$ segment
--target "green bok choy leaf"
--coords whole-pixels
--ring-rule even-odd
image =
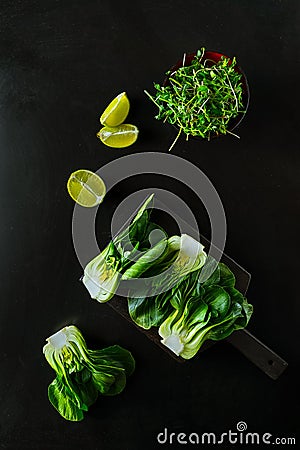
[[[108,395],[114,395],[120,393],[125,387],[127,378],[134,370],[135,366],[135,362],[130,352],[117,345],[100,350],[92,350],[88,349],[85,341],[79,329],[75,326],[71,325],[62,329],[47,339],[47,343],[43,348],[43,352],[48,362],[56,373],[56,377],[52,383],[48,386],[48,396],[51,403],[60,414],[64,418],[71,421],[81,421],[84,417],[84,412],[96,401],[99,394]]]

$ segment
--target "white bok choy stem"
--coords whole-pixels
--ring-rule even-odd
[[[87,348],[86,343],[81,333],[77,327],[72,325],[62,329],[46,339],[47,343],[43,348],[43,352],[49,364],[55,371],[59,373],[64,371],[67,366],[69,373],[73,372],[75,370],[82,370],[82,361],[87,359]]]
[[[186,234],[182,234],[180,242],[180,250],[177,258],[174,264],[178,268],[180,272],[180,276],[184,276],[193,271],[200,269],[205,263],[207,255],[204,251],[204,246],[199,242],[190,236]]]
[[[178,283],[183,278],[190,273],[200,269],[204,265],[206,261],[207,255],[204,250],[204,246],[196,240],[190,236],[186,234],[182,234],[180,237],[179,248],[178,254],[176,259],[170,268],[171,270],[168,276],[168,282],[169,286],[174,285],[174,282]],[[178,242],[174,240],[174,245],[178,247]],[[171,245],[172,238],[169,239]]]
[[[112,298],[119,285],[121,275],[118,271],[118,264],[114,264],[114,259],[108,264],[107,258],[110,250],[108,246],[103,252],[88,263],[84,270],[84,274],[82,281],[89,292],[91,297],[102,303],[106,302]]]

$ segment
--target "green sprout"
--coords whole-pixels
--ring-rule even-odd
[[[175,140],[169,150],[171,150],[182,132],[186,135],[187,141],[190,136],[197,136],[209,140],[214,136],[230,133],[237,137],[230,129],[230,121],[246,111],[243,102],[243,86],[241,80],[243,75],[236,70],[236,58],[230,59],[224,56],[217,62],[205,58],[205,49],[203,48],[196,53],[196,55],[189,66],[184,65],[174,72],[167,71],[168,83],[164,85],[153,83],[157,94],[153,96],[144,91],[160,110],[155,118],[176,126],[180,129]]]

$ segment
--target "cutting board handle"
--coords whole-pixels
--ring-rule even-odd
[[[253,363],[266,373],[271,378],[275,380],[280,376],[289,364],[259,340],[248,331],[244,329],[245,330],[239,330],[231,334],[226,340],[243,354]]]

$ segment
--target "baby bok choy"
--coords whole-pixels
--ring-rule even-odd
[[[161,342],[175,353],[185,359],[190,359],[198,352],[204,342],[208,339],[217,341],[228,337],[233,331],[244,328],[248,323],[253,311],[252,305],[248,304],[247,300],[235,287],[235,277],[226,265],[219,263],[215,271],[208,280],[201,284],[200,278],[201,270],[190,274],[178,285],[173,288],[170,301],[173,307],[173,311],[159,327],[159,334],[162,338]]]
[[[48,388],[48,396],[51,403],[64,419],[72,421],[81,421],[84,417],[84,413],[96,401],[99,394],[106,395],[116,395],[124,389],[127,377],[134,371],[135,362],[130,352],[121,347],[116,345],[100,350],[92,350],[88,349],[82,334],[76,326],[72,325],[60,330],[47,339],[47,343],[43,348],[43,352],[48,362],[56,373],[56,377]]]
[[[172,294],[172,286],[177,284],[188,274],[199,270],[205,263],[207,257],[203,245],[188,235],[184,234],[180,236],[174,236],[158,243],[153,249],[149,250],[132,266],[126,271],[123,277],[139,277],[142,275],[150,278],[150,283],[148,283],[143,296],[129,295],[128,300],[128,310],[132,320],[139,326],[145,329],[149,329],[153,326],[159,326],[171,313],[173,309],[170,299]],[[153,292],[158,290],[158,295],[153,295]]]
[[[119,285],[122,274],[134,263],[138,256],[143,254],[150,246],[149,237],[152,231],[157,230],[163,231],[159,226],[150,221],[151,210],[147,208],[153,198],[153,193],[144,203],[128,227],[117,235],[113,239],[103,251],[88,263],[84,270],[84,274],[82,281],[92,297],[101,303],[106,302],[112,298]]]

